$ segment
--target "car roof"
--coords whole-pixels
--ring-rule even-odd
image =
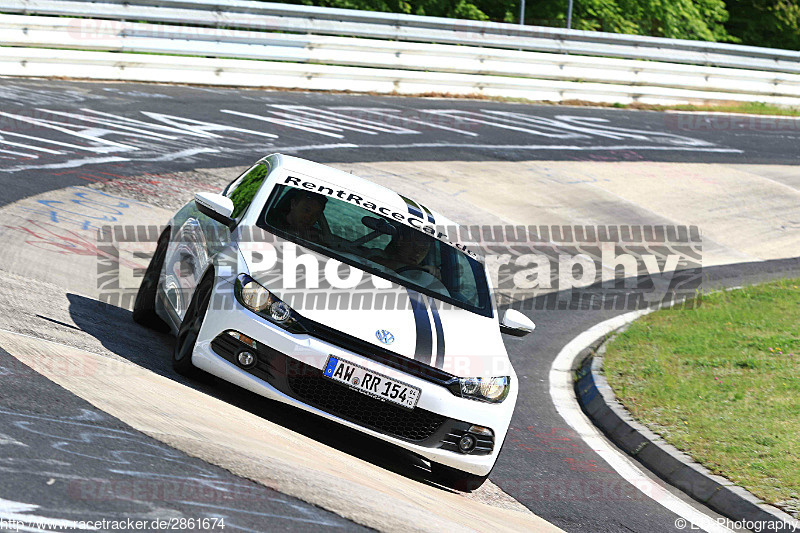
[[[436,226],[459,226],[458,224],[438,212],[432,210],[414,199],[402,195],[388,188],[350,173],[322,164],[296,157],[283,154],[272,154],[278,158],[278,165],[288,170],[318,178],[341,187],[366,196],[396,210],[412,213],[421,213],[420,219],[427,220]]]

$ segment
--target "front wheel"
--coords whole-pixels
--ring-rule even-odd
[[[431,470],[434,480],[446,486],[462,491],[472,491],[478,489],[488,479],[489,475],[481,476],[468,473],[460,470],[436,463],[431,462]]]
[[[133,320],[141,325],[160,332],[168,332],[169,326],[158,315],[155,309],[159,280],[164,263],[170,238],[170,229],[168,226],[158,239],[156,250],[146,270],[136,297],[133,310]]]
[[[202,371],[192,364],[192,354],[210,302],[214,279],[213,271],[202,279],[196,290],[179,329],[173,353],[172,361],[173,369],[178,373],[184,376],[196,378],[200,376]]]

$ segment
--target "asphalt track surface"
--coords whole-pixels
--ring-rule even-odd
[[[84,170],[103,171],[102,177],[182,171],[200,167],[226,167],[247,164],[258,155],[278,151],[322,162],[457,160],[643,161],[772,164],[800,164],[800,120],[700,115],[557,106],[536,106],[482,101],[388,97],[318,93],[273,92],[195,87],[21,80],[0,78],[0,178],[4,187],[0,205],[55,188],[84,184],[91,179]]]
[[[358,162],[400,160],[582,160],[799,164],[800,125],[796,120],[667,115],[663,113],[496,103],[492,102],[251,91],[167,86],[0,79],[0,206],[36,194],[99,179],[247,164],[262,154],[280,150],[322,162]],[[0,350],[0,472],[0,499],[29,502],[41,507],[30,513],[55,518],[153,516],[194,516],[193,509],[214,507],[241,530],[292,529],[344,526],[355,530],[358,526],[329,513],[244,480],[178,452],[139,433],[15,362]],[[522,385],[512,428],[491,480],[535,513],[567,531],[673,531],[676,516],[629,485],[574,434],[552,405],[546,380],[552,360],[567,342],[593,325],[623,311],[531,311],[538,331],[527,339],[506,341]],[[129,313],[73,298],[71,308],[81,329],[106,341],[108,348],[136,357],[129,341],[110,333]],[[778,276],[800,275],[797,259],[712,268],[708,273],[718,286],[733,286]],[[165,500],[140,494],[127,498],[105,498],[94,480],[117,480],[122,487],[138,479],[184,479]],[[143,343],[153,348],[134,362],[167,376],[169,341],[154,334]],[[346,447],[352,435],[308,420],[296,427],[336,447]],[[247,397],[238,397],[233,389],[218,383],[193,385],[248,409]],[[365,445],[353,453],[404,473],[404,467],[385,462],[379,449]],[[46,490],[52,480],[69,483],[71,498]],[[251,495],[249,506],[229,493]],[[114,444],[94,446],[93,434]],[[210,496],[192,489],[213,486]],[[297,424],[286,414],[285,424]]]
[[[171,448],[131,428],[26,367],[0,348],[0,480],[0,515],[8,521],[14,509],[10,502],[22,502],[35,505],[32,509],[15,511],[18,520],[38,518],[73,521],[143,521],[206,517],[220,519],[227,529],[216,528],[211,530],[252,531],[302,531],[325,528],[334,531],[367,530],[332,513],[242,478]],[[201,530],[181,526],[179,530]],[[169,529],[148,527],[147,530]]]

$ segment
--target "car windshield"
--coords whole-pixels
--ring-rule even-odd
[[[465,253],[421,231],[416,230],[398,221],[349,202],[314,192],[279,184],[272,193],[258,222],[259,226],[275,234],[343,262],[456,306],[484,316],[493,316],[483,264]]]

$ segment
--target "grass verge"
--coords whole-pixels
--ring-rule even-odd
[[[618,398],[634,417],[718,475],[722,475],[766,501],[800,518],[800,280],[784,280],[761,285],[703,296],[702,305],[694,309],[662,310],[643,317],[609,343],[605,359],[605,373]]]
[[[666,106],[650,106],[642,104],[632,104],[623,107],[634,109],[648,109],[660,111],[676,110],[681,111],[730,113],[743,114],[768,115],[789,116],[800,116],[800,107],[793,107],[779,106],[762,102],[733,102],[726,103],[703,105],[694,105],[690,104]]]
[[[546,101],[475,94],[465,95],[457,95],[446,93],[429,93],[410,95],[421,97],[435,97],[473,99],[514,103],[561,106],[599,107],[651,111],[683,111],[694,112],[762,115],[773,116],[800,116],[800,107],[782,106],[760,102],[724,102],[705,104],[688,104],[662,105],[638,103],[632,103],[628,104],[599,102],[571,99],[560,101]]]

